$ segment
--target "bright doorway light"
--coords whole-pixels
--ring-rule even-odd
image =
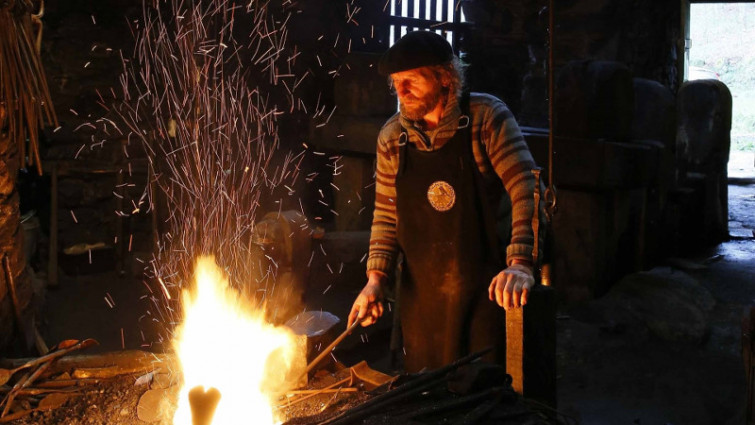
[[[755,3],[692,3],[691,7],[690,22],[690,44],[687,74],[689,79],[708,78],[718,79],[728,86],[733,98],[731,143],[731,151],[755,151],[755,47]]]

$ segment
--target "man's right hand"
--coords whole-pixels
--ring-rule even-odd
[[[361,321],[362,326],[368,326],[376,322],[378,318],[382,316],[383,312],[383,297],[382,284],[385,276],[377,272],[370,272],[367,283],[355,300],[348,318],[348,328],[356,321]]]

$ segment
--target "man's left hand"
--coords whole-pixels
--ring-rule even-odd
[[[489,299],[495,302],[506,310],[523,306],[527,303],[529,293],[534,284],[534,279],[532,269],[526,265],[520,264],[513,264],[502,271],[492,279],[489,288]]]

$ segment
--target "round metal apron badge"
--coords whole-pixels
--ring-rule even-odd
[[[444,181],[436,181],[428,187],[427,196],[428,200],[432,207],[438,211],[442,212],[450,210],[453,206],[455,202],[455,192],[452,186],[448,183]]]

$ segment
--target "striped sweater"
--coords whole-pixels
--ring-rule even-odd
[[[495,172],[512,200],[512,227],[511,240],[506,250],[506,265],[518,262],[532,263],[533,231],[531,226],[534,204],[534,177],[531,171],[535,165],[530,152],[512,113],[502,101],[488,94],[472,93],[470,97],[470,124],[472,128],[473,154],[481,174],[488,180]],[[450,95],[437,129],[426,134],[409,121],[397,114],[390,118],[379,132],[377,148],[376,195],[367,266],[367,272],[375,271],[391,276],[398,248],[396,234],[397,219],[395,178],[398,168],[398,145],[401,126],[409,133],[409,143],[413,143],[419,150],[428,151],[440,148],[452,137],[459,125],[461,112],[455,96]]]

